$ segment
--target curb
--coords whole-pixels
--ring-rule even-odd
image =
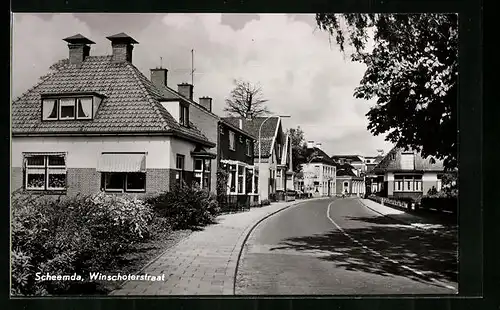
[[[246,235],[241,244],[235,244],[235,248],[239,246],[240,248],[236,262],[233,279],[233,295],[236,295],[235,290],[236,292],[236,283],[237,275],[239,264],[244,248],[244,246],[254,229],[262,222],[272,216],[291,207],[310,201],[314,201],[318,200],[332,198],[330,197],[317,197],[319,198],[314,198],[304,201],[300,201],[292,203],[282,208],[268,214],[258,220],[254,223],[249,226],[251,227],[247,229],[242,233]]]
[[[395,218],[389,215],[381,213],[381,212],[374,209],[365,204],[361,199],[358,199],[359,202],[365,207],[369,209],[374,212],[386,217],[391,218],[391,219],[404,224],[409,225],[419,230],[429,232],[429,231],[433,233],[434,234],[440,235],[443,234],[433,229],[427,229],[417,226],[412,225],[412,223],[407,221],[402,220],[397,218]],[[405,214],[409,214],[407,212],[397,209],[395,209],[404,212]],[[390,207],[384,205],[385,207],[392,208]]]

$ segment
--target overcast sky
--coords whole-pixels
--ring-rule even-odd
[[[372,102],[353,98],[353,90],[359,83],[365,69],[364,65],[350,62],[338,49],[334,42],[330,43],[327,33],[317,29],[314,15],[236,14],[14,14],[12,41],[13,48],[12,85],[13,96],[17,97],[36,83],[39,77],[45,74],[49,66],[60,59],[68,57],[67,44],[61,39],[79,33],[97,43],[91,47],[91,55],[111,54],[110,42],[104,37],[125,31],[140,43],[134,47],[133,63],[149,78],[149,69],[162,65],[169,70],[168,85],[175,89],[178,83],[191,81],[191,49],[195,49],[194,58],[196,71],[194,79],[194,98],[209,96],[213,98],[213,109],[216,114],[223,115],[224,100],[231,91],[233,79],[238,78],[261,84],[270,111],[291,116],[285,123],[286,128],[299,126],[305,131],[306,139],[321,142],[324,150],[329,154],[346,154],[375,155],[377,149],[389,150],[391,145],[384,141],[384,136],[373,137],[366,128],[368,123],[366,115]]]

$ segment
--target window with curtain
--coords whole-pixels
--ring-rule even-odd
[[[64,97],[62,98],[46,98],[42,100],[42,120],[46,121],[57,120],[85,120],[93,118],[93,97]]]
[[[24,155],[25,165],[25,190],[44,191],[66,190],[66,159],[64,155],[56,154],[37,154],[27,153]]]

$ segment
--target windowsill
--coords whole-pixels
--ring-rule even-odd
[[[398,191],[394,190],[393,193],[423,193],[423,191]]]
[[[65,195],[67,194],[67,190],[58,190],[32,189],[24,189],[23,192],[32,194],[49,195]]]

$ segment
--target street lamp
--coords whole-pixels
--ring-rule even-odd
[[[261,131],[263,126],[266,121],[273,117],[287,118],[292,117],[289,115],[270,115],[262,122],[259,128],[258,142],[259,148],[258,164],[259,168],[259,176],[258,180],[259,190],[259,202],[261,201],[260,184],[261,180],[260,166],[261,168]]]

